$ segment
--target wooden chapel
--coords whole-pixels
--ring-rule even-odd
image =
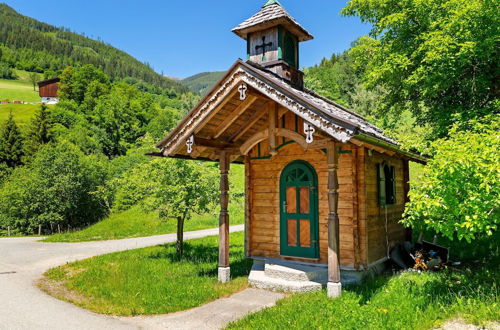
[[[275,0],[269,0],[256,14],[233,29],[234,33],[246,41],[247,61],[238,60],[217,83],[158,146],[161,156],[167,157],[220,162],[220,198],[219,281],[230,281],[229,244],[229,190],[228,175],[231,163],[242,163],[245,167],[245,249],[247,257],[255,259],[249,279],[250,284],[260,288],[300,292],[322,289],[326,284],[330,297],[340,296],[342,282],[358,281],[371,270],[381,266],[387,260],[389,248],[405,239],[405,230],[399,223],[408,194],[409,161],[426,162],[422,157],[401,150],[396,142],[362,117],[304,88],[303,74],[299,69],[299,44],[314,38]]]

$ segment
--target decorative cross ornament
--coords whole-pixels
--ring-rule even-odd
[[[194,135],[191,135],[186,142],[187,147],[187,151],[190,155],[193,151],[194,141]]]
[[[304,122],[304,132],[306,135],[306,142],[309,144],[313,143],[314,139],[313,135],[315,132],[315,128],[310,124],[306,122]]]
[[[240,100],[243,101],[247,98],[247,94],[248,88],[246,84],[244,83],[243,83],[239,86],[238,90],[240,94]]]
[[[262,49],[262,61],[265,62],[266,60],[265,55],[267,46],[268,47],[272,47],[273,43],[272,42],[266,43],[265,41],[266,37],[264,35],[262,38],[262,45],[257,45],[255,48],[258,53],[259,49]]]

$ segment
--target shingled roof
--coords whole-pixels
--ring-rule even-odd
[[[240,24],[231,31],[246,40],[248,34],[260,30],[273,27],[278,25],[282,25],[297,36],[300,41],[305,41],[313,39],[313,36],[305,29],[282,7],[278,1],[274,0],[269,0],[261,9],[261,10],[251,17]]]
[[[172,152],[192,134],[193,129],[203,121],[230,90],[235,88],[243,81],[272,100],[280,104],[337,140],[343,142],[363,141],[406,156],[410,159],[419,162],[425,162],[424,158],[416,154],[404,151],[400,149],[397,142],[384,134],[382,130],[370,123],[363,117],[307,89],[302,90],[295,88],[288,82],[260,65],[247,61],[238,60],[225,75],[201,101],[171,133],[157,145],[165,156],[173,156]]]

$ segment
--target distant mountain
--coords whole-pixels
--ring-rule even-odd
[[[180,81],[180,83],[192,90],[202,95],[206,94],[225,73],[226,72],[203,72],[205,73],[200,73],[190,77],[184,79]]]
[[[0,61],[21,70],[41,72],[56,72],[63,69],[69,65],[93,64],[114,79],[129,77],[138,79],[162,88],[172,89],[178,92],[187,92],[188,88],[155,72],[148,64],[142,63],[126,53],[117,49],[106,43],[91,39],[63,28],[58,28],[22,15],[4,3],[0,3]]]

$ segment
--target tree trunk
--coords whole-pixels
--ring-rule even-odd
[[[177,242],[176,247],[177,253],[181,258],[183,254],[184,229],[184,225],[185,217],[181,216],[177,217]]]

